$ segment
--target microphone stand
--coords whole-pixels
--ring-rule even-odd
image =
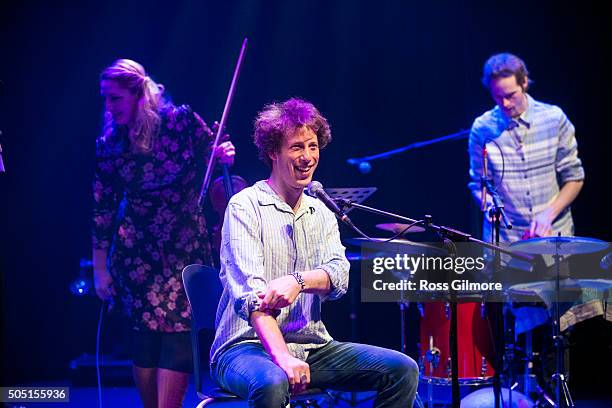
[[[462,131],[433,139],[427,140],[425,141],[412,143],[408,145],[381,153],[358,158],[350,158],[345,161],[349,164],[352,165],[360,166],[364,164],[369,167],[370,166],[369,162],[381,159],[386,159],[392,156],[411,150],[442,142],[463,139],[469,136],[470,130],[462,130]]]
[[[494,401],[494,408],[501,408],[501,372],[503,368],[503,355],[505,351],[506,312],[503,305],[498,303],[493,303],[491,313],[495,316],[493,329],[495,349],[494,375],[493,379]],[[492,243],[499,247],[500,241],[500,233],[501,221],[502,219],[507,229],[512,229],[512,225],[506,215],[503,202],[491,178],[487,177],[486,157],[485,156],[484,174],[481,178],[481,184],[483,193],[491,196],[493,204],[489,211],[488,215],[493,221],[493,226]],[[493,265],[493,274],[496,275],[501,269],[501,253],[496,250]],[[509,384],[509,406],[512,406],[512,384]],[[482,202],[486,203],[486,196],[482,195]],[[509,377],[509,381],[513,380]]]
[[[534,258],[528,255],[512,252],[497,245],[480,240],[473,237],[469,234],[449,227],[434,224],[433,219],[431,215],[426,215],[422,223],[425,228],[435,232],[444,240],[449,240],[453,242],[471,242],[496,251],[497,257],[501,252],[528,262],[533,262]],[[458,374],[457,326],[457,314],[456,293],[451,289],[451,324],[449,336],[449,343],[451,358],[452,400],[452,408],[460,408],[460,394]],[[335,199],[336,203],[344,209],[347,208],[355,208],[372,213],[385,216],[413,224],[419,223],[418,220],[413,219],[389,212],[371,207],[356,203],[351,200],[341,199]]]

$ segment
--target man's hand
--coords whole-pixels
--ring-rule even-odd
[[[263,299],[260,305],[260,311],[265,311],[284,308],[292,304],[300,293],[301,286],[293,276],[288,275],[270,281],[266,290],[263,295]]]
[[[534,219],[531,223],[529,233],[529,238],[540,237],[544,237],[553,235],[552,222],[554,218],[553,210],[549,207],[536,215]]]
[[[305,391],[310,381],[310,372],[309,365],[305,362],[298,359],[287,353],[277,358],[273,358],[274,363],[278,365],[287,375],[290,386],[291,394],[296,395]]]

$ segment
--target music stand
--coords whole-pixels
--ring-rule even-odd
[[[343,201],[348,201],[359,204],[365,201],[372,194],[377,191],[377,187],[354,187],[350,188],[324,188],[325,192],[339,205],[343,206]],[[352,207],[345,210],[345,214],[351,211]]]

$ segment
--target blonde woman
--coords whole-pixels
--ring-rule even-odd
[[[145,407],[181,407],[192,366],[190,338],[190,308],[182,285],[181,272],[183,267],[191,263],[211,264],[211,250],[204,217],[197,203],[202,174],[211,150],[212,132],[202,119],[186,105],[176,106],[163,97],[164,88],[149,77],[142,66],[135,61],[124,59],[117,61],[103,71],[100,78],[101,93],[105,102],[105,122],[102,134],[97,141],[94,198],[93,252],[95,285],[98,296],[104,300],[114,299],[116,304],[129,315],[133,328],[133,371],[136,384]],[[214,153],[220,163],[232,164],[236,150],[230,141],[218,146]]]

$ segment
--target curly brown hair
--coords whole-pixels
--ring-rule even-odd
[[[279,151],[283,141],[283,138],[292,134],[300,127],[306,127],[313,131],[317,136],[320,150],[322,149],[332,140],[330,127],[327,121],[313,104],[300,98],[292,98],[284,102],[267,104],[259,113],[254,122],[254,129],[253,140],[258,150],[259,158],[271,168],[272,162],[270,158],[270,154]]]

